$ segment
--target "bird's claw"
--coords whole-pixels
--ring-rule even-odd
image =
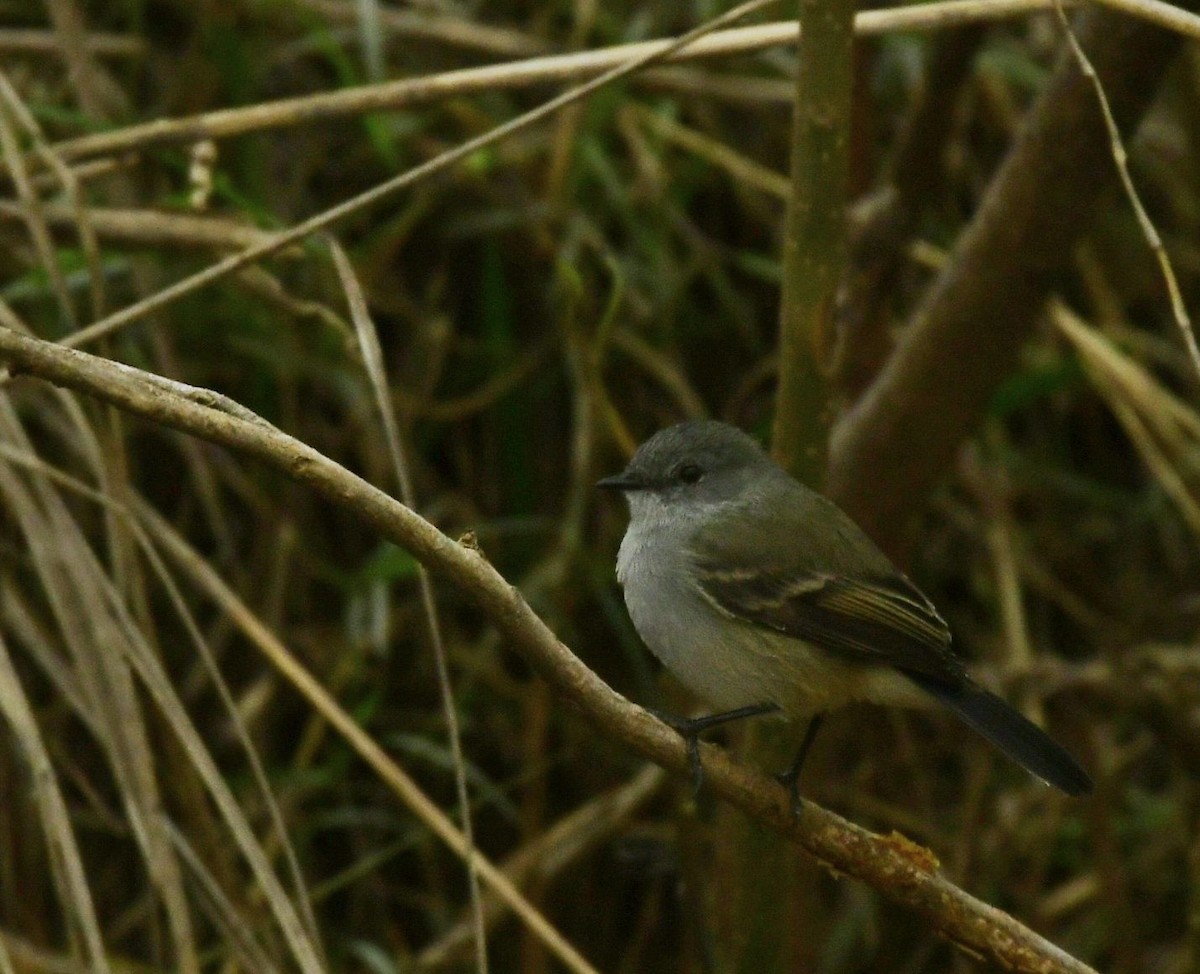
[[[777,773],[772,777],[787,790],[790,798],[790,805],[792,816],[794,820],[799,818],[803,807],[804,801],[800,795],[798,786],[799,778],[799,768],[793,767],[785,771]]]
[[[772,712],[778,709],[775,704],[768,703],[749,706],[696,718],[686,718],[647,707],[648,712],[674,730],[683,738],[687,746],[688,760],[692,778],[694,797],[698,797],[703,783],[704,774],[700,756],[699,743],[699,735],[706,730],[736,720]]]
[[[700,757],[699,738],[697,734],[684,735],[687,748],[689,765],[692,781],[692,794],[693,800],[698,800],[703,784],[704,772]]]
[[[677,715],[647,707],[648,712],[672,729],[682,737],[686,745],[688,761],[692,783],[693,799],[698,798],[703,784],[704,773],[699,750],[699,732],[704,729],[703,721],[681,717]]]

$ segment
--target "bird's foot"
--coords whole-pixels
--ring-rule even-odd
[[[774,776],[777,781],[787,789],[790,797],[790,805],[793,819],[798,819],[804,803],[799,793],[798,784],[800,773],[817,734],[823,722],[824,716],[818,713],[811,718],[803,740],[792,764],[787,770]]]
[[[793,766],[787,770],[777,773],[773,777],[777,782],[787,789],[790,799],[790,806],[793,819],[799,819],[804,802],[799,793],[799,767]]]
[[[689,719],[647,707],[649,713],[678,733],[683,739],[686,745],[692,786],[693,798],[698,798],[702,787],[704,774],[699,749],[699,734],[710,725],[704,723],[704,718]]]
[[[694,798],[698,797],[703,783],[704,773],[699,750],[700,734],[713,727],[743,718],[765,714],[779,709],[773,704],[759,704],[695,718],[686,718],[647,707],[648,712],[677,732],[684,740],[686,745]]]

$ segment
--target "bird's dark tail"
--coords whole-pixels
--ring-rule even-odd
[[[1010,758],[1034,775],[1055,786],[1068,795],[1077,796],[1090,792],[1093,782],[1068,752],[1004,700],[967,680],[958,686],[949,686],[920,675],[905,673],[910,679],[956,713],[963,721],[986,738]]]

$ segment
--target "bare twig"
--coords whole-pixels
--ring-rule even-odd
[[[6,55],[27,53],[36,54],[63,54],[62,38],[50,30],[7,28],[0,30],[0,51]],[[146,45],[139,37],[89,31],[84,39],[85,49],[91,54],[116,57],[139,57],[145,53]]]
[[[273,237],[273,233],[247,224],[224,218],[154,210],[99,207],[87,207],[86,219],[97,238],[111,244],[139,247],[169,247],[235,250],[262,244]],[[41,212],[46,225],[59,236],[76,230],[80,225],[76,210],[72,207],[54,203],[42,203]],[[25,220],[25,208],[20,204],[0,199],[0,222]]]

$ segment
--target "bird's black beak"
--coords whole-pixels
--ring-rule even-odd
[[[642,480],[635,475],[631,475],[627,470],[621,473],[601,479],[595,484],[599,488],[607,490],[628,491],[645,489],[645,485]]]

